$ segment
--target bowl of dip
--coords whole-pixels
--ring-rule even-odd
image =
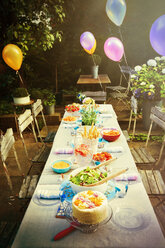
[[[70,170],[72,165],[72,162],[68,160],[57,160],[53,162],[51,166],[52,170],[57,173],[64,173]]]

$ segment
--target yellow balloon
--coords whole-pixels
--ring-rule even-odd
[[[9,44],[5,46],[2,52],[2,56],[6,64],[12,68],[13,69],[17,71],[19,70],[22,64],[23,56],[21,49],[17,46],[13,44]]]
[[[91,55],[92,54],[95,52],[96,46],[96,39],[94,45],[90,50],[84,49],[84,50]]]

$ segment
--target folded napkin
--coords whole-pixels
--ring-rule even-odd
[[[139,178],[138,177],[137,175],[123,175],[125,176],[122,175],[115,178],[116,181],[135,181]]]
[[[114,116],[111,114],[100,114],[100,117],[105,118],[112,118]]]
[[[77,127],[78,129],[78,125],[74,123],[72,124],[63,124],[63,127],[68,128],[76,128]]]
[[[60,199],[60,195],[59,197],[60,191],[58,190],[50,190],[52,191],[48,190],[39,190],[37,193],[38,198],[51,200],[54,199]]]
[[[106,147],[104,148],[104,152],[115,153],[122,153],[124,151],[123,147],[119,146],[115,146],[117,147]]]
[[[73,148],[67,147],[63,147],[65,148],[57,148],[53,151],[57,154],[73,154],[73,150],[74,152]]]

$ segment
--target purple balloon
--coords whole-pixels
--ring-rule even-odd
[[[104,51],[107,57],[112,60],[115,61],[120,61],[124,53],[124,47],[122,43],[119,38],[114,37],[110,37],[112,38],[109,38],[105,41],[104,46]]]
[[[160,16],[157,20],[156,18],[156,20],[152,25],[150,32],[150,41],[153,48],[157,53],[163,56],[165,56],[165,15]]]
[[[80,39],[80,43],[83,48],[89,50],[93,47],[95,43],[95,39],[94,35],[90,32],[85,32],[81,34]]]

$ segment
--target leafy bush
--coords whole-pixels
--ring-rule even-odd
[[[13,92],[13,97],[24,97],[29,96],[29,94],[26,88],[16,88]]]
[[[43,103],[43,104],[47,106],[48,105],[50,106],[56,103],[56,100],[55,95],[51,89],[47,90],[49,89],[46,89],[34,88],[30,90],[31,96],[33,99],[38,100],[36,99],[41,99]]]
[[[11,114],[13,114],[13,108],[11,104],[7,101],[1,101],[0,104],[0,115]]]

